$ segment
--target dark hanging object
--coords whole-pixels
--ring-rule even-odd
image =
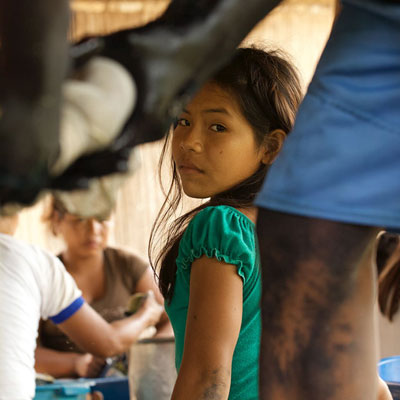
[[[34,200],[39,190],[48,185],[48,166],[58,155],[59,119],[61,92],[61,84],[66,75],[67,55],[67,38],[69,7],[69,0],[3,0],[0,9],[0,161],[0,202],[15,201],[28,204]]]
[[[173,119],[201,85],[229,60],[235,49],[253,26],[278,4],[280,0],[247,0],[244,5],[243,0],[173,0],[164,14],[157,20],[143,27],[125,30],[106,36],[85,39],[71,48],[72,70],[77,69],[94,55],[101,55],[112,58],[125,66],[134,78],[138,89],[138,100],[134,111],[128,120],[121,134],[111,146],[106,150],[81,157],[58,178],[46,181],[46,163],[54,157],[54,145],[48,150],[48,143],[54,143],[58,136],[54,129],[58,122],[47,126],[45,136],[49,136],[47,145],[39,149],[44,156],[35,162],[41,169],[33,171],[24,167],[21,175],[31,189],[31,194],[26,198],[23,187],[19,186],[23,181],[14,181],[14,165],[21,163],[25,166],[26,160],[15,152],[14,162],[5,162],[0,181],[0,197],[2,202],[12,200],[27,202],[42,188],[47,187],[67,190],[79,186],[85,186],[90,178],[110,173],[125,171],[128,151],[136,145],[160,139],[165,133]],[[1,128],[6,137],[14,131],[20,139],[26,135],[41,136],[44,131],[13,129],[13,123]],[[58,119],[58,110],[52,110],[49,120]],[[51,33],[45,30],[42,37],[42,43],[47,43],[45,39]],[[41,0],[42,3],[60,3],[53,0]],[[37,19],[33,9],[29,20]],[[26,21],[18,21],[20,27],[30,23]],[[14,191],[8,191],[11,179]],[[45,71],[45,66],[43,61],[41,72]],[[62,72],[64,66],[58,65]],[[25,117],[21,109],[21,118]],[[50,10],[46,17],[51,17]],[[35,101],[28,106],[35,106]],[[33,2],[37,8],[38,1]]]

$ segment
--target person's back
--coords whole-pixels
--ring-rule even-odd
[[[9,235],[0,233],[0,318],[1,322],[0,339],[0,399],[31,399],[34,394],[34,354],[39,318],[51,318],[56,321],[65,320],[81,306],[83,301],[71,277],[65,273],[62,264],[49,254],[35,247],[17,240]]]

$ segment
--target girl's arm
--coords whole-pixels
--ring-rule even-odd
[[[236,266],[203,256],[192,263],[191,270],[189,307],[187,316],[185,342],[182,362],[171,400],[186,400],[189,392],[191,400],[210,399],[219,400],[228,398],[231,381],[231,371],[233,354],[237,341],[242,320],[242,293],[243,285],[242,280],[238,274]]]
[[[164,300],[155,281],[154,274],[149,267],[143,274],[137,283],[136,288],[136,292],[146,292],[152,290],[154,293],[156,301],[161,305],[164,306]],[[173,337],[174,335],[173,330],[165,310],[160,317],[160,320],[156,326],[157,330],[155,337]]]
[[[108,323],[86,303],[74,314],[64,322],[58,325],[61,330],[68,335],[71,340],[83,350],[100,357],[108,357],[125,352],[136,340],[144,329],[157,323],[164,309],[156,302],[153,293],[150,293],[142,307],[133,315],[124,319]]]

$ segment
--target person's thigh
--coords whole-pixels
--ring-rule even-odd
[[[360,400],[375,400],[376,361],[373,335],[374,267],[372,260],[373,243],[377,233],[377,229],[291,215],[260,209],[257,225],[261,256],[263,289],[262,302],[262,337],[260,370],[261,398],[271,400],[322,400],[341,400],[345,399]]]

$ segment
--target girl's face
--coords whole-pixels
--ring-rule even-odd
[[[68,250],[78,256],[83,257],[87,257],[102,252],[107,245],[110,225],[111,224],[110,220],[100,220],[93,218],[84,218],[71,214],[67,213],[57,221],[55,227],[57,233],[61,234],[66,244]]]
[[[207,83],[181,114],[178,120],[172,139],[172,153],[182,184],[184,192],[190,197],[199,198],[212,197],[233,187],[253,174],[260,167],[261,163],[267,163],[269,159],[266,146],[257,145],[254,132],[251,126],[244,117],[234,96],[214,83]]]

